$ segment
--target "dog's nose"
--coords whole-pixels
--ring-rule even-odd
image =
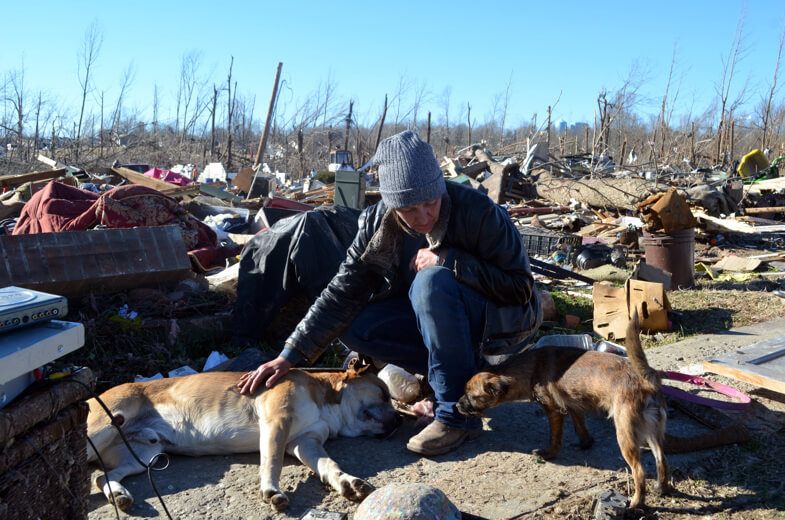
[[[393,412],[385,414],[382,419],[383,432],[382,437],[388,437],[399,427],[402,422],[401,416],[393,410]]]
[[[462,396],[459,400],[457,404],[457,408],[460,413],[464,415],[472,416],[473,415],[477,415],[478,411],[474,409],[469,401],[466,396]]]

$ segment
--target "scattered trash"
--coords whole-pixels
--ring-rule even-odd
[[[420,384],[416,376],[401,368],[392,364],[386,364],[379,372],[378,376],[387,386],[391,396],[395,399],[404,403],[413,403],[420,395],[421,391]]]
[[[157,379],[162,379],[165,377],[159,372],[149,377],[145,377],[141,375],[137,374],[134,378],[134,382],[140,382],[152,380]]]
[[[207,371],[212,369],[224,362],[229,361],[229,358],[225,355],[216,351],[212,351],[208,357],[202,370]]]
[[[168,372],[168,377],[177,377],[195,374],[199,373],[188,365],[181,367],[177,368]]]

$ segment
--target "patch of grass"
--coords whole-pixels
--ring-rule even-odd
[[[556,291],[549,293],[552,295],[557,312],[559,316],[573,315],[578,317],[580,321],[580,325],[575,331],[580,333],[585,332],[589,332],[592,330],[593,308],[593,303],[590,296],[583,297],[576,295]]]

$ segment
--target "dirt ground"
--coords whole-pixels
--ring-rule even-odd
[[[389,439],[339,439],[328,441],[326,449],[344,470],[379,487],[396,482],[423,482],[440,488],[462,511],[490,519],[591,518],[593,497],[608,488],[630,497],[632,478],[618,448],[612,423],[602,416],[589,417],[588,426],[596,441],[592,449],[580,451],[574,431],[566,427],[563,451],[552,461],[544,462],[530,452],[547,444],[548,422],[534,403],[512,403],[489,411],[482,435],[450,454],[428,459],[406,451],[405,442],[417,430],[410,419]],[[785,518],[785,469],[785,395],[711,374],[708,378],[728,384],[750,395],[754,401],[748,409],[728,418],[743,421],[753,437],[744,444],[668,456],[673,490],[670,496],[660,497],[653,493],[654,462],[650,453],[643,453],[649,486],[646,510],[629,511],[624,518],[669,519],[685,518],[750,519]],[[173,455],[169,468],[152,475],[172,517],[184,519],[299,519],[309,508],[348,513],[349,520],[357,506],[322,484],[299,461],[288,459],[280,484],[292,501],[287,511],[276,514],[258,497],[258,454],[188,458]],[[646,351],[654,368],[701,373],[695,369],[705,359],[781,334],[785,327],[785,317],[762,325],[734,329],[722,334],[701,336]],[[124,481],[137,500],[127,515],[120,512],[120,518],[167,518],[145,475],[137,475]],[[668,433],[689,437],[707,429],[674,408],[669,415]],[[115,519],[115,512],[96,488],[91,489],[89,520]]]

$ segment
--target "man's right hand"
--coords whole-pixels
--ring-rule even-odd
[[[267,388],[271,387],[292,368],[292,363],[283,357],[280,356],[268,362],[261,365],[255,370],[242,375],[237,386],[241,394],[248,394],[253,395],[259,386],[264,382]]]

